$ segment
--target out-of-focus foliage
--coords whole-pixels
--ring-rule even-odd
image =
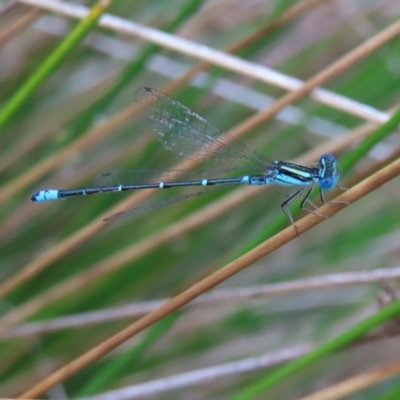
[[[243,202],[222,210],[210,220],[206,218],[192,229],[165,234],[172,226],[235,192],[253,188],[225,189],[110,223],[100,223],[99,217],[127,198],[143,194],[112,193],[41,204],[30,203],[31,193],[42,188],[69,188],[90,186],[92,176],[112,170],[176,168],[182,160],[162,147],[154,138],[149,121],[138,115],[85,145],[82,139],[94,129],[98,129],[133,103],[133,92],[144,85],[161,88],[200,61],[116,32],[97,28],[63,62],[61,66],[34,93],[0,134],[0,202],[0,291],[20,273],[39,264],[46,267],[5,294],[0,303],[3,322],[20,324],[110,308],[130,303],[162,299],[176,294],[273,234],[265,227],[276,226],[282,199],[291,190],[277,187],[255,193]],[[333,337],[376,309],[381,282],[327,287],[252,299],[236,298],[192,307],[170,316],[55,388],[52,397],[88,395],[312,343],[316,344]],[[283,247],[217,288],[222,289],[256,286],[326,274],[354,272],[399,267],[399,195],[398,181],[393,181]],[[292,20],[238,52],[241,57],[300,79],[308,79],[400,17],[400,7],[396,1],[349,1],[322,1]],[[108,12],[128,20],[170,31],[185,38],[222,50],[267,25],[294,5],[295,1],[149,1],[143,2],[116,2]],[[108,318],[103,322],[20,336],[0,331],[0,397],[16,395],[129,324],[133,318]],[[247,133],[241,140],[269,157],[290,161],[323,144],[339,140],[368,122],[347,112],[304,98],[270,121]],[[230,129],[284,94],[283,89],[214,66],[170,94],[224,131]],[[44,12],[5,41],[0,50],[0,108],[5,104],[77,23],[68,18]],[[324,86],[332,91],[384,112],[397,106],[400,95],[400,39],[395,39]],[[399,340],[395,335],[354,347],[314,364],[275,390],[271,398],[291,399],[399,358]],[[151,398],[198,399],[225,399],[268,372],[264,369],[253,373],[233,375],[155,395]],[[390,157],[400,146],[397,132],[374,147],[343,179],[343,185]],[[32,10],[18,4],[0,15],[0,37]],[[374,399],[397,388],[395,378],[358,393],[348,399]],[[150,203],[186,193],[173,189],[150,193],[143,203]],[[54,162],[52,168],[30,179],[23,179],[51,158]],[[358,146],[356,141],[337,154],[338,158]],[[68,148],[74,148],[65,160],[61,154]]]

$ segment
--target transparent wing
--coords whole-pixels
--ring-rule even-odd
[[[128,217],[128,216],[145,212],[152,210],[155,208],[161,207],[170,204],[192,198],[201,195],[219,190],[229,187],[235,186],[238,184],[224,184],[215,186],[206,190],[200,191],[162,200],[154,203],[147,204],[128,210],[117,213],[105,218],[104,221],[112,221],[121,218]]]
[[[262,155],[238,141],[231,136],[223,133],[197,114],[177,101],[149,87],[143,87],[135,92],[135,101],[146,109],[151,120],[158,139],[165,148],[185,158],[196,161],[203,161],[207,159],[210,163],[229,166],[244,163],[267,167],[272,161],[265,159]]]
[[[97,187],[100,186],[125,185],[134,184],[179,181],[185,181],[205,179],[229,177],[237,177],[250,174],[259,175],[265,174],[265,169],[259,168],[218,168],[216,169],[186,170],[170,170],[148,169],[143,169],[119,171],[112,171],[100,174],[94,177],[92,180],[93,185]]]

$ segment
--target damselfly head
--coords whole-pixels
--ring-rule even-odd
[[[340,177],[339,171],[337,167],[337,161],[335,157],[331,154],[325,154],[320,157],[319,163],[320,161],[320,170],[318,182],[319,185],[322,190],[329,190],[333,189],[336,185]]]

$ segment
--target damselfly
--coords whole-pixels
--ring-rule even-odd
[[[206,187],[210,186],[227,187],[235,185],[269,185],[273,184],[298,187],[295,191],[284,198],[281,208],[295,228],[294,220],[288,206],[297,196],[302,198],[300,206],[303,210],[325,217],[315,211],[316,207],[309,197],[315,185],[318,186],[322,202],[327,203],[323,193],[336,187],[339,177],[336,158],[330,154],[325,154],[320,157],[319,162],[308,166],[277,160],[268,160],[256,151],[238,141],[228,134],[223,133],[197,114],[177,101],[152,88],[144,87],[135,92],[135,101],[146,109],[151,120],[158,139],[165,148],[185,158],[196,161],[206,161],[222,166],[224,171],[233,170],[232,166],[238,166],[235,170],[247,170],[246,174],[217,179],[211,170],[190,174],[191,179],[182,180],[178,179],[156,179],[147,181],[144,177],[149,173],[139,170],[123,174],[109,173],[102,175],[106,179],[117,180],[117,184],[100,185],[86,188],[65,190],[49,189],[37,191],[31,197],[32,202],[40,202],[99,193],[155,188],[163,189],[175,187],[200,186]],[[116,214],[107,219],[139,212],[161,205],[202,194],[198,192],[148,206],[144,206]],[[178,176],[179,171],[163,171],[160,176]],[[306,207],[307,203],[312,205],[313,210]]]

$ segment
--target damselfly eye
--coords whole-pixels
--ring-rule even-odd
[[[331,176],[327,177],[321,178],[318,180],[318,183],[321,189],[324,190],[330,190],[334,188],[337,182],[337,180],[335,177]]]

